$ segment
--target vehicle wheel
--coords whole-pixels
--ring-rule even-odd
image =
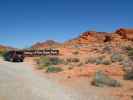
[[[20,62],[23,62],[23,59],[21,59]]]

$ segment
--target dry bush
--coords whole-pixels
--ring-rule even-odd
[[[57,57],[54,57],[42,56],[43,57],[39,57],[41,58],[37,60],[38,65],[39,63],[39,68],[42,69],[49,66],[54,65],[62,64],[63,62],[63,60]]]
[[[48,66],[46,70],[46,72],[51,73],[55,73],[63,71],[63,69],[59,67],[52,66]]]

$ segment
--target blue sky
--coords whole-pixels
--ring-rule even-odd
[[[16,47],[20,48],[27,47],[31,46],[34,43],[51,39],[61,42],[73,38],[77,36],[82,32],[89,30],[100,31],[104,31],[109,32],[114,31],[118,28],[123,27],[129,28],[133,28],[133,0],[0,0],[0,44],[2,44]]]

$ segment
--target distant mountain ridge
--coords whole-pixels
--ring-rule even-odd
[[[55,47],[61,45],[61,43],[59,43],[53,40],[48,40],[44,42],[39,42],[33,45],[32,44],[32,48],[44,48]]]

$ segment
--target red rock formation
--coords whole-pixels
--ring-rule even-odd
[[[69,46],[73,46],[86,45],[94,43],[98,43],[111,42],[111,41],[117,43],[115,42],[119,43],[126,40],[133,40],[133,29],[121,29],[123,28],[119,29],[115,32],[114,33],[100,32],[91,31],[87,32],[81,33],[79,37],[75,38],[65,42],[61,45],[58,43],[54,41],[50,40],[46,41],[47,42],[38,43],[32,46],[34,48],[46,48],[57,45],[60,46],[68,47]]]
[[[65,43],[65,44],[70,45],[82,45],[83,43],[83,45],[91,43],[100,43],[107,42],[111,41],[111,33],[101,32],[94,32],[90,31],[92,32],[88,32],[80,33],[82,34],[78,37],[74,39],[70,40],[66,42]]]
[[[127,29],[121,28],[117,30],[116,33],[116,34],[120,34],[118,35],[122,36],[123,39],[133,40],[133,29]]]
[[[88,41],[86,42],[107,42],[111,40],[111,34],[110,33],[102,32],[85,32],[81,34],[80,39],[84,39]]]

